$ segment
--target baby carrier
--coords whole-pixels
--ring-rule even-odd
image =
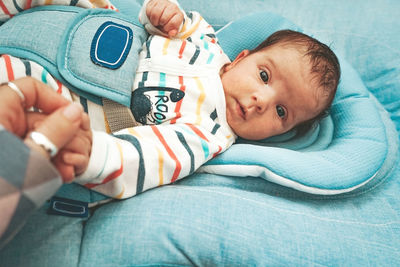
[[[108,116],[118,116],[121,124],[121,117],[128,116],[127,120],[120,125],[110,125],[112,131],[128,126],[133,117],[129,109],[125,108],[131,106],[132,90],[140,50],[147,37],[147,33],[134,15],[138,14],[139,10],[130,17],[122,13],[104,9],[86,9],[70,6],[43,6],[21,12],[0,26],[0,54],[7,54],[36,62],[44,67],[53,76],[77,94],[105,107],[106,114],[109,122],[116,121]]]

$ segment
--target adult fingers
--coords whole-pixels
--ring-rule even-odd
[[[25,98],[25,108],[35,107],[41,110],[45,113],[50,113],[61,107],[66,105],[70,102],[51,88],[45,84],[31,77],[26,77],[12,81],[22,92]]]
[[[76,103],[72,103],[66,107],[61,108],[49,115],[41,121],[39,126],[33,128],[33,130],[41,133],[47,137],[59,150],[66,145],[76,134],[80,128],[83,112],[82,106]]]
[[[36,128],[38,128],[44,119],[45,120],[48,116],[49,115],[38,112],[26,112],[27,130],[27,132],[32,131]]]

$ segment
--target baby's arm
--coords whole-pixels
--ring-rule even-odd
[[[116,198],[127,198],[154,187],[171,183],[192,173],[203,164],[226,149],[229,144],[227,140],[217,140],[215,136],[194,125],[186,124],[175,124],[171,125],[164,125],[142,126],[121,130],[113,136],[102,132],[94,132],[92,150],[88,169],[81,176],[76,178],[75,181],[101,193]]]

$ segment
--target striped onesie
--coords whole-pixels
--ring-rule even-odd
[[[93,131],[93,139],[91,155],[88,167],[75,181],[89,188],[114,198],[127,198],[154,187],[173,182],[194,172],[203,164],[224,151],[234,143],[236,137],[227,123],[224,93],[219,73],[222,67],[230,61],[218,44],[213,28],[195,11],[185,15],[185,19],[176,38],[170,39],[158,35],[158,30],[149,23],[145,13],[146,0],[139,16],[150,36],[143,45],[135,78],[133,92],[144,99],[143,105],[133,107],[140,116],[139,122],[145,125],[124,129],[109,135],[108,123],[102,107],[72,92],[49,74],[43,67],[34,62],[8,55],[0,55],[0,83],[26,76],[31,76],[46,83],[70,100],[82,103],[90,118]],[[49,4],[75,5],[86,8],[99,7],[115,9],[110,3],[103,0],[98,1],[86,0],[32,0],[14,1],[0,0],[0,21],[5,21],[21,10],[38,5]]]

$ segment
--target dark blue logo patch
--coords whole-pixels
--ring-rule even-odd
[[[133,38],[133,32],[129,27],[109,21],[102,24],[97,31],[92,41],[91,48],[91,58],[94,63],[111,69],[116,69],[120,67],[124,62],[130,50],[132,44]]]

